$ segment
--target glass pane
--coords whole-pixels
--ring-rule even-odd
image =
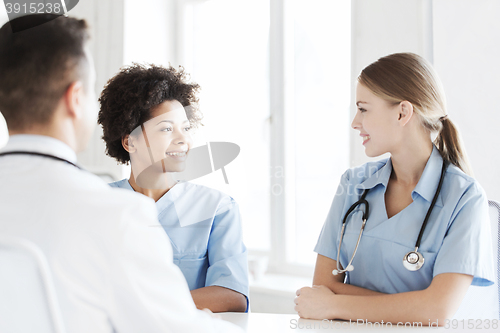
[[[185,18],[184,63],[186,70],[201,87],[200,108],[204,115],[204,126],[196,136],[202,145],[207,141],[226,141],[238,144],[241,148],[240,155],[224,168],[230,185],[225,186],[222,171],[217,171],[210,175],[199,179],[201,183],[226,191],[238,202],[242,215],[244,240],[248,248],[268,251],[270,247],[270,217],[269,142],[268,138],[269,98],[268,50],[269,36],[269,0],[214,0],[203,2],[196,2],[184,8]]]
[[[295,129],[295,219],[289,227],[294,228],[295,239],[289,240],[295,247],[288,250],[288,261],[309,265],[314,264],[316,255],[313,250],[333,199],[340,177],[349,166],[349,137],[350,121],[349,116],[350,94],[350,16],[351,1],[347,0],[332,1],[328,0],[296,0],[294,4],[294,30],[295,68],[294,73]]]

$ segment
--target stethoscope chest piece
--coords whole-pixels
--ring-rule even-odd
[[[421,253],[420,253],[416,250],[408,252],[403,259],[403,263],[404,267],[410,271],[416,271],[420,269],[423,266],[424,262],[424,258]]]

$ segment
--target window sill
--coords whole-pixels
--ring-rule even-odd
[[[250,302],[251,312],[260,313],[274,313],[295,314],[294,303],[295,294],[298,289],[305,286],[311,286],[312,278],[281,274],[267,273],[257,280],[250,279]]]
[[[312,278],[308,278],[304,277],[281,274],[267,273],[257,280],[250,279],[250,290],[254,292],[264,293],[268,294],[279,295],[287,296],[291,294],[295,295],[296,290],[302,287],[307,286],[311,286]]]

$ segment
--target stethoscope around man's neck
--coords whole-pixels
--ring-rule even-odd
[[[1,156],[12,155],[31,155],[43,157],[65,162],[79,169],[83,169],[82,168],[75,164],[67,160],[53,155],[35,152],[25,151],[10,151],[8,152],[0,153],[0,158]]]
[[[361,237],[366,224],[369,213],[369,202],[365,199],[368,193],[369,189],[365,189],[360,199],[351,206],[346,213],[343,220],[339,244],[337,254],[337,263],[336,261],[337,268],[332,271],[333,276],[349,271],[353,271],[354,268],[352,263],[358,248]],[[352,256],[350,259],[348,264],[345,269],[340,269],[339,259],[340,261],[340,252],[348,217],[359,205],[365,204],[365,210],[362,217],[362,224],[355,248]],[[420,230],[415,246],[414,250],[409,252],[403,257],[403,266],[410,271],[417,271],[424,265],[424,256],[418,251],[425,228],[432,211],[434,207],[441,189],[448,162],[443,159],[441,174],[437,189]]]

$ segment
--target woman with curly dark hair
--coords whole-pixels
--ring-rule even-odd
[[[100,97],[100,109],[98,121],[103,127],[103,137],[107,147],[107,154],[123,164],[131,164],[131,177],[110,184],[111,186],[134,191],[152,198],[156,203],[160,225],[166,232],[173,248],[174,262],[185,276],[197,308],[208,308],[214,312],[245,311],[248,305],[247,251],[243,243],[239,211],[236,202],[226,194],[204,186],[176,180],[175,173],[185,169],[192,143],[190,130],[200,123],[201,115],[198,109],[197,96],[199,85],[187,82],[187,76],[182,68],[164,67],[152,65],[148,66],[135,64],[124,68],[108,82]]]

